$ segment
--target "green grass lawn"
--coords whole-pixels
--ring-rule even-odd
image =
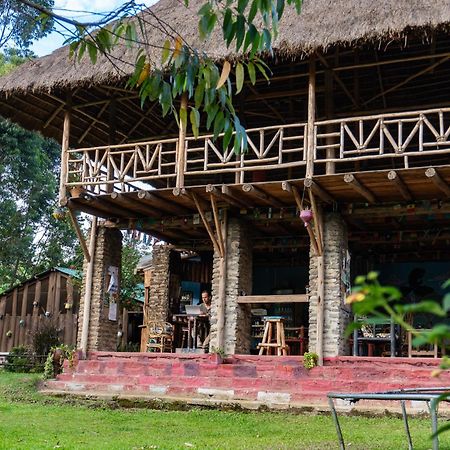
[[[180,411],[137,409],[119,409],[112,403],[47,397],[36,392],[35,385],[41,376],[0,372],[0,449],[7,449],[192,449],[338,449],[335,430],[331,417],[327,415],[298,415],[282,413],[222,411],[199,409]],[[402,420],[390,417],[376,418],[342,417],[341,422],[346,443],[349,449],[407,449]],[[430,419],[411,419],[414,449],[430,449]],[[441,449],[450,448],[450,433],[441,436]]]

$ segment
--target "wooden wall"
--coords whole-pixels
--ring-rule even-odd
[[[44,324],[50,322],[58,327],[62,343],[75,346],[77,334],[79,298],[79,289],[73,285],[70,277],[58,271],[53,271],[38,279],[28,281],[0,297],[0,352],[8,352],[14,347],[21,345],[31,346],[33,336]],[[10,330],[12,335],[8,336]]]

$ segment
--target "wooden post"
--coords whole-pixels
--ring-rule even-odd
[[[178,141],[177,152],[177,162],[176,187],[180,188],[184,187],[184,174],[186,159],[186,123],[181,122],[181,111],[186,109],[186,118],[187,116],[188,95],[186,91],[181,97],[180,114],[179,113],[180,120],[179,137]]]
[[[83,318],[80,343],[83,358],[86,358],[88,343],[89,330],[90,312],[91,298],[94,266],[97,225],[97,216],[92,218],[89,247],[89,253],[91,257],[87,267],[85,292],[84,301]]]
[[[309,73],[308,96],[308,110],[307,133],[307,155],[306,178],[312,178],[314,174],[314,149],[315,145],[314,132],[314,126],[316,110],[316,101],[315,97],[316,83],[316,76],[315,55],[311,55],[309,63]]]
[[[61,158],[61,172],[60,177],[59,198],[59,202],[61,205],[67,200],[66,195],[66,189],[65,185],[68,180],[68,164],[69,156],[68,152],[70,144],[70,137],[71,115],[71,93],[68,93],[66,106],[64,114],[63,135],[62,139]]]
[[[333,77],[332,68],[325,69],[325,111],[327,119],[332,119],[334,107],[333,96]],[[335,174],[335,162],[326,162],[326,174]],[[327,147],[326,152],[326,158],[331,159],[335,157],[335,151],[333,147]],[[331,145],[335,143],[335,138],[331,137],[326,137],[326,145]],[[326,127],[326,133],[333,133],[333,125],[329,124]]]
[[[224,253],[220,256],[219,263],[219,283],[217,305],[217,347],[220,349],[224,349],[225,339],[224,340],[225,332],[225,314],[226,292],[227,264],[227,226],[227,213],[225,209],[223,213],[222,229],[222,233],[224,245]]]

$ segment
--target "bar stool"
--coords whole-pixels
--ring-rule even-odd
[[[284,318],[279,316],[264,317],[265,325],[264,332],[262,340],[260,344],[258,344],[259,351],[259,355],[263,355],[265,350],[267,355],[272,355],[272,349],[277,350],[277,356],[286,356],[288,347],[285,342],[284,322]]]

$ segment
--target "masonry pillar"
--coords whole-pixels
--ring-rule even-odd
[[[99,226],[97,230],[96,243],[94,255],[90,256],[94,258],[94,263],[90,309],[87,351],[116,351],[117,347],[117,333],[121,325],[120,321],[122,316],[120,302],[118,303],[116,316],[118,320],[109,320],[109,312],[110,308],[109,295],[107,292],[109,280],[108,269],[111,265],[119,268],[119,281],[120,275],[122,244],[122,235],[119,230]],[[81,344],[81,338],[84,310],[84,297],[86,289],[86,273],[88,264],[85,259],[83,269],[83,285],[82,287],[78,321],[79,327],[77,342],[79,348]]]
[[[167,321],[169,313],[169,295],[170,273],[170,254],[173,247],[167,244],[154,246],[152,253],[152,265],[150,283],[148,294],[148,300],[147,321]]]
[[[346,289],[344,281],[348,273],[348,241],[346,225],[339,214],[335,213],[324,214],[324,222],[323,226],[325,286],[324,303],[324,326],[323,353],[325,357],[348,354],[348,346],[344,337],[344,333],[350,319],[350,309],[345,303],[345,297]],[[317,258],[312,250],[310,256],[310,271],[309,336],[309,350],[314,352],[316,348],[317,316]]]
[[[252,282],[252,248],[250,238],[251,234],[244,223],[238,219],[233,218],[228,221],[226,237],[227,243],[227,265],[225,285],[226,289],[225,312],[224,350],[226,354],[250,353],[250,305],[239,305],[237,301],[240,293],[251,294]],[[212,294],[211,319],[211,341],[210,348],[217,347],[217,303],[219,287],[219,261],[220,257],[215,251],[213,265]]]

